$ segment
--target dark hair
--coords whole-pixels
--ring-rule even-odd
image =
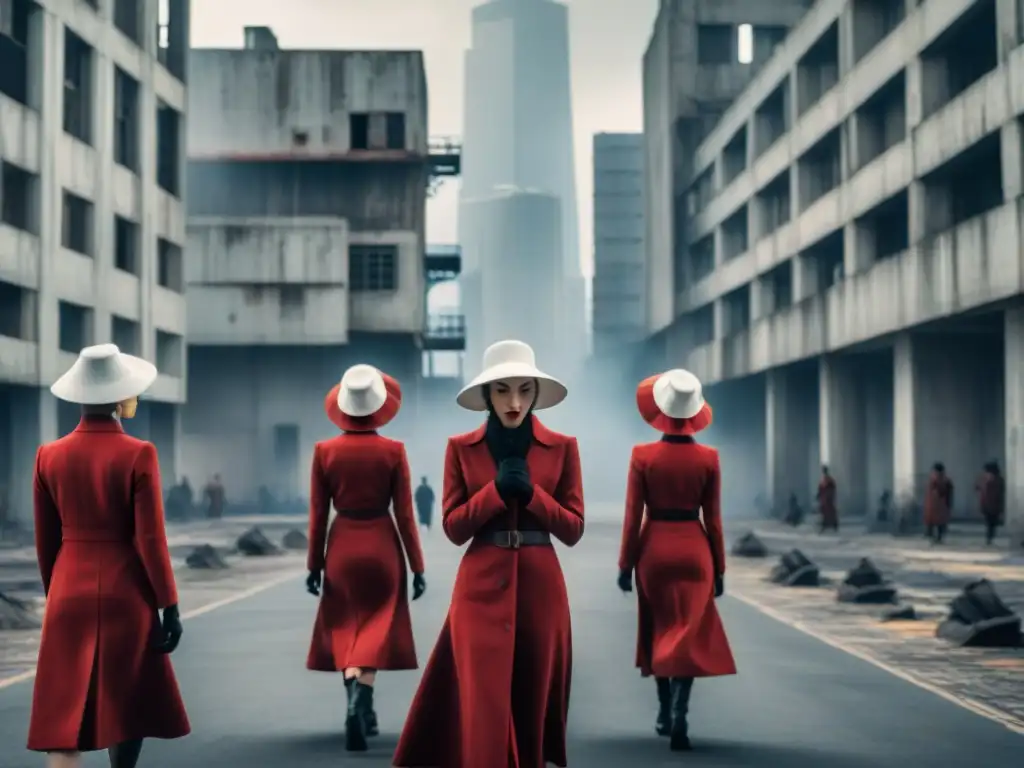
[[[933,471],[941,473],[945,472],[945,468],[943,462],[936,462],[933,466]]]
[[[82,405],[81,410],[83,416],[109,416],[115,413],[117,406],[116,402],[111,404],[91,405]]]

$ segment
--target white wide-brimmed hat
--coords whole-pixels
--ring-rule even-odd
[[[325,401],[325,408],[330,419],[344,431],[373,431],[391,421],[397,414],[401,405],[401,389],[397,381],[373,366],[358,364],[347,369],[343,375],[341,381],[330,390]]]
[[[534,350],[526,343],[515,340],[506,340],[493,344],[485,350],[483,358],[483,371],[461,390],[457,397],[457,403],[463,408],[478,412],[487,410],[487,403],[482,389],[485,385],[501,380],[513,378],[532,378],[538,381],[538,391],[533,410],[540,410],[550,408],[562,402],[567,397],[567,389],[560,381],[537,368]]]
[[[151,363],[141,358],[123,353],[113,344],[102,344],[84,348],[71,368],[49,388],[53,395],[62,400],[80,405],[100,405],[115,404],[140,395],[152,385],[158,374],[156,367]]]
[[[637,388],[637,405],[645,421],[666,434],[691,435],[708,427],[712,420],[712,412],[704,397],[702,384],[695,375],[685,369],[674,369],[644,379]]]

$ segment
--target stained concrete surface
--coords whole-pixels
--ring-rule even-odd
[[[697,682],[693,702],[692,729],[696,752],[673,756],[651,730],[655,707],[653,682],[641,680],[633,668],[634,602],[614,589],[618,528],[596,523],[574,551],[561,551],[573,604],[575,669],[570,724],[570,765],[581,768],[670,765],[799,768],[927,765],[936,768],[982,763],[988,768],[1019,766],[1023,737],[804,635],[728,598],[719,601],[740,669],[739,676]],[[346,755],[342,746],[344,692],[338,676],[306,672],[303,666],[315,604],[299,579],[187,622],[185,641],[174,659],[193,724],[194,733],[183,741],[147,744],[143,765],[164,768],[181,765],[232,767],[349,765],[387,767],[419,673],[382,674],[377,694],[382,733],[367,755]],[[459,552],[437,530],[425,537],[429,590],[413,611],[421,663],[425,663],[447,607]],[[40,756],[22,752],[32,688],[26,684],[0,690],[0,763],[7,768],[40,766]],[[105,766],[103,755],[90,755],[86,766]]]

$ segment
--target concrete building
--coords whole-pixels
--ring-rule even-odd
[[[157,443],[164,476],[171,479],[177,472],[179,412],[185,397],[184,361],[185,305],[182,293],[182,248],[185,238],[182,193],[186,91],[185,76],[189,18],[186,0],[78,2],[0,0],[0,429],[0,497],[6,492],[15,515],[31,518],[31,479],[36,447],[72,430],[78,420],[78,409],[53,399],[47,389],[73,362],[82,346],[110,342],[156,363],[162,373],[128,429]]]
[[[561,207],[562,237],[558,258],[564,277],[560,324],[574,339],[575,358],[582,360],[586,353],[586,288],[580,264],[572,118],[567,6],[550,0],[488,0],[472,10],[472,44],[465,57],[465,101],[464,152],[469,159],[462,174],[460,225],[470,224],[471,215],[465,206],[489,197],[502,187],[535,190],[557,197]],[[486,314],[487,306],[471,293],[481,281],[473,274],[482,269],[499,272],[514,269],[511,252],[506,256],[490,242],[492,234],[463,227],[459,233],[464,262],[462,287],[467,324],[467,375],[478,365],[485,347],[498,339],[482,335],[479,329],[486,324],[483,315],[472,314],[479,308]],[[495,261],[487,264],[481,261],[483,251],[491,254]],[[483,241],[473,241],[473,232],[480,232]]]
[[[280,501],[307,495],[308,469],[314,442],[337,433],[323,412],[324,397],[349,365],[364,361],[399,378],[405,390],[403,411],[389,433],[408,439],[415,416],[425,310],[424,249],[425,206],[428,183],[427,90],[422,54],[414,51],[280,51],[270,29],[250,28],[244,50],[192,50],[189,137],[188,305],[190,330],[189,365],[190,400],[183,423],[188,473],[203,483],[210,473],[221,473],[230,500],[244,503],[264,485]]]
[[[848,512],[870,511],[882,490],[891,489],[900,505],[920,504],[930,464],[942,460],[957,486],[956,514],[976,516],[974,482],[984,460],[999,459],[1008,480],[1007,508],[1018,545],[1024,532],[1024,283],[1022,123],[1024,112],[1024,18],[1017,0],[872,1],[822,0],[813,7],[697,148],[684,188],[688,188],[684,279],[676,283],[676,319],[661,336],[666,354],[723,387],[762,387],[767,485],[777,505],[793,490],[805,497],[815,482],[819,463],[830,465],[840,486],[840,506]]]
[[[600,358],[612,356],[646,336],[646,292],[644,234],[644,154],[643,135],[602,133],[594,136],[593,145],[594,184],[593,188],[594,274],[592,283],[591,316],[594,355]]]

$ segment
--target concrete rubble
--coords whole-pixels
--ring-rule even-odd
[[[285,549],[294,550],[305,550],[308,546],[308,538],[304,533],[297,529],[291,529],[282,537],[282,545]]]
[[[39,629],[41,625],[41,620],[35,609],[28,603],[0,592],[0,630],[26,630]]]
[[[230,568],[229,564],[215,547],[209,544],[202,544],[195,547],[186,559],[186,565],[190,568],[200,570],[216,570]]]
[[[269,540],[259,527],[253,527],[237,538],[236,547],[239,553],[246,556],[263,556],[280,554],[281,551],[279,547]]]

